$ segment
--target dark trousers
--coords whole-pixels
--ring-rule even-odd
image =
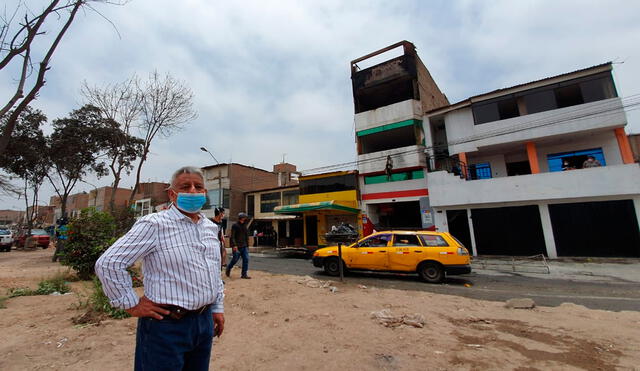
[[[213,338],[213,323],[211,309],[207,309],[201,314],[190,314],[179,320],[175,320],[167,317],[161,321],[147,317],[138,319],[135,358],[135,371],[175,371],[179,370],[192,371],[208,370]]]
[[[234,251],[231,262],[227,265],[227,269],[229,272],[242,256],[242,276],[246,276],[248,271],[249,259],[249,247],[241,247]]]

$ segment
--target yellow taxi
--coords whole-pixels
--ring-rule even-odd
[[[471,272],[469,251],[456,239],[451,234],[444,232],[418,231],[384,231],[374,233],[348,246],[342,246],[342,257],[345,270],[355,270],[401,272],[416,272],[424,281],[434,283],[441,282],[446,275],[466,274]],[[332,246],[315,250],[312,261],[314,266],[324,269],[327,274],[335,276],[339,274],[338,246]]]

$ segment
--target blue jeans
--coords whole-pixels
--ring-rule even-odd
[[[135,371],[170,371],[183,370],[204,371],[208,370],[213,338],[213,324],[211,308],[200,314],[190,314],[177,321],[167,317],[161,321],[149,317],[139,318],[137,329],[135,359]]]
[[[248,271],[249,259],[249,247],[241,247],[234,251],[231,262],[228,264],[228,268],[229,272],[242,256],[242,276],[246,276]]]

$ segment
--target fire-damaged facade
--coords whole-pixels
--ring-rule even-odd
[[[447,98],[440,90],[418,56],[414,45],[407,41],[403,41],[351,61],[351,74],[355,115],[355,129],[358,160],[358,179],[361,192],[361,207],[366,223],[371,222],[377,229],[392,228],[427,228],[432,226],[425,176],[425,137],[423,123],[423,113],[449,104]],[[401,55],[361,70],[359,64],[385,53],[401,50]]]

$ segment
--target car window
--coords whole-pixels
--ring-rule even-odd
[[[0,235],[10,235],[11,233],[7,230],[0,230]]]
[[[32,229],[32,232],[31,230],[32,235],[45,235],[48,233],[42,229]]]
[[[412,234],[411,235],[401,234],[397,234],[395,235],[394,236],[394,246],[421,246],[420,244],[417,236]]]
[[[422,238],[423,243],[425,246],[436,247],[445,247],[449,246],[449,245],[444,238],[438,235],[420,235],[421,240]]]
[[[386,247],[388,243],[391,239],[391,235],[389,234],[384,234],[380,235],[376,235],[368,238],[358,243],[359,248],[360,247]]]

